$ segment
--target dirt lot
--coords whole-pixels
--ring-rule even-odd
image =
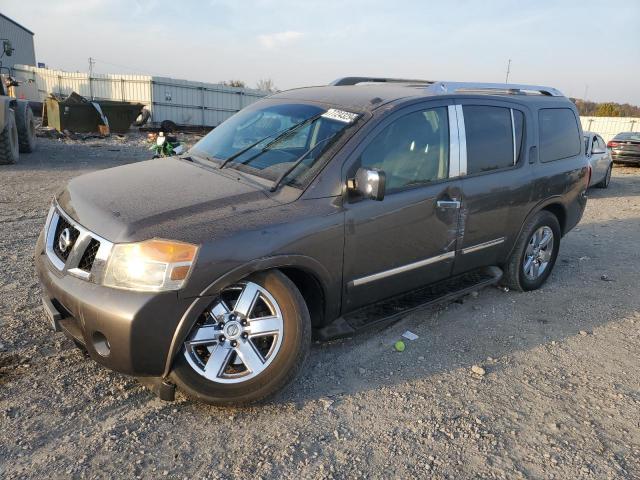
[[[0,477],[5,478],[410,478],[640,478],[640,169],[617,167],[609,190],[593,190],[583,222],[563,240],[557,267],[544,290],[523,294],[491,288],[447,306],[415,312],[381,332],[314,346],[307,370],[299,381],[267,405],[245,409],[221,409],[193,403],[180,395],[174,404],[160,401],[133,380],[95,365],[61,335],[52,334],[40,306],[40,292],[33,268],[33,248],[53,194],[72,176],[150,157],[142,139],[66,143],[39,138],[39,152],[23,156],[17,166],[0,167]],[[402,353],[394,352],[392,345],[407,328],[420,336]],[[486,369],[484,377],[470,372],[474,363]]]

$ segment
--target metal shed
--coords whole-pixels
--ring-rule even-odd
[[[151,113],[150,121],[156,125],[168,119],[178,125],[215,127],[235,113],[250,104],[271,93],[247,88],[239,88],[217,84],[145,75],[98,74],[76,73],[14,64],[13,75],[20,80],[35,80],[42,100],[51,93],[68,95],[73,91],[89,99],[142,103]]]
[[[11,68],[15,64],[32,65],[36,65],[34,41],[34,33],[28,29],[6,16],[0,13],[0,38],[9,40],[14,50],[12,56],[2,56],[2,66]]]

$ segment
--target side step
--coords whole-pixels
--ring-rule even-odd
[[[484,287],[497,284],[501,280],[503,273],[499,267],[488,267],[463,274],[405,293],[390,298],[359,309],[340,317],[330,324],[315,331],[315,336],[320,340],[327,340],[350,336],[360,331],[389,323],[415,309],[449,301],[467,294]]]

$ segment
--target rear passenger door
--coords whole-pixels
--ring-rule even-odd
[[[461,145],[461,170],[467,166],[461,181],[462,199],[460,218],[460,233],[454,269],[454,273],[461,273],[479,267],[497,264],[507,248],[513,241],[510,235],[517,234],[531,196],[531,180],[529,164],[525,161],[527,149],[527,110],[518,104],[503,101],[481,100],[459,100],[456,106],[464,125],[466,148]]]

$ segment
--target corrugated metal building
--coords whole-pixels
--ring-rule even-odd
[[[7,67],[11,68],[15,64],[32,65],[36,65],[34,41],[34,33],[8,17],[0,13],[0,39],[6,39],[10,41],[14,50],[12,56],[4,55],[0,61],[3,67]]]
[[[215,127],[238,111],[271,93],[247,88],[232,87],[224,85],[144,75],[96,74],[90,76],[86,73],[62,71],[16,64],[13,69],[14,76],[19,80],[36,82],[41,101],[50,94],[68,95],[73,91],[89,99],[125,101],[144,104],[151,113],[150,122],[158,124],[165,120],[171,121],[178,125]]]

